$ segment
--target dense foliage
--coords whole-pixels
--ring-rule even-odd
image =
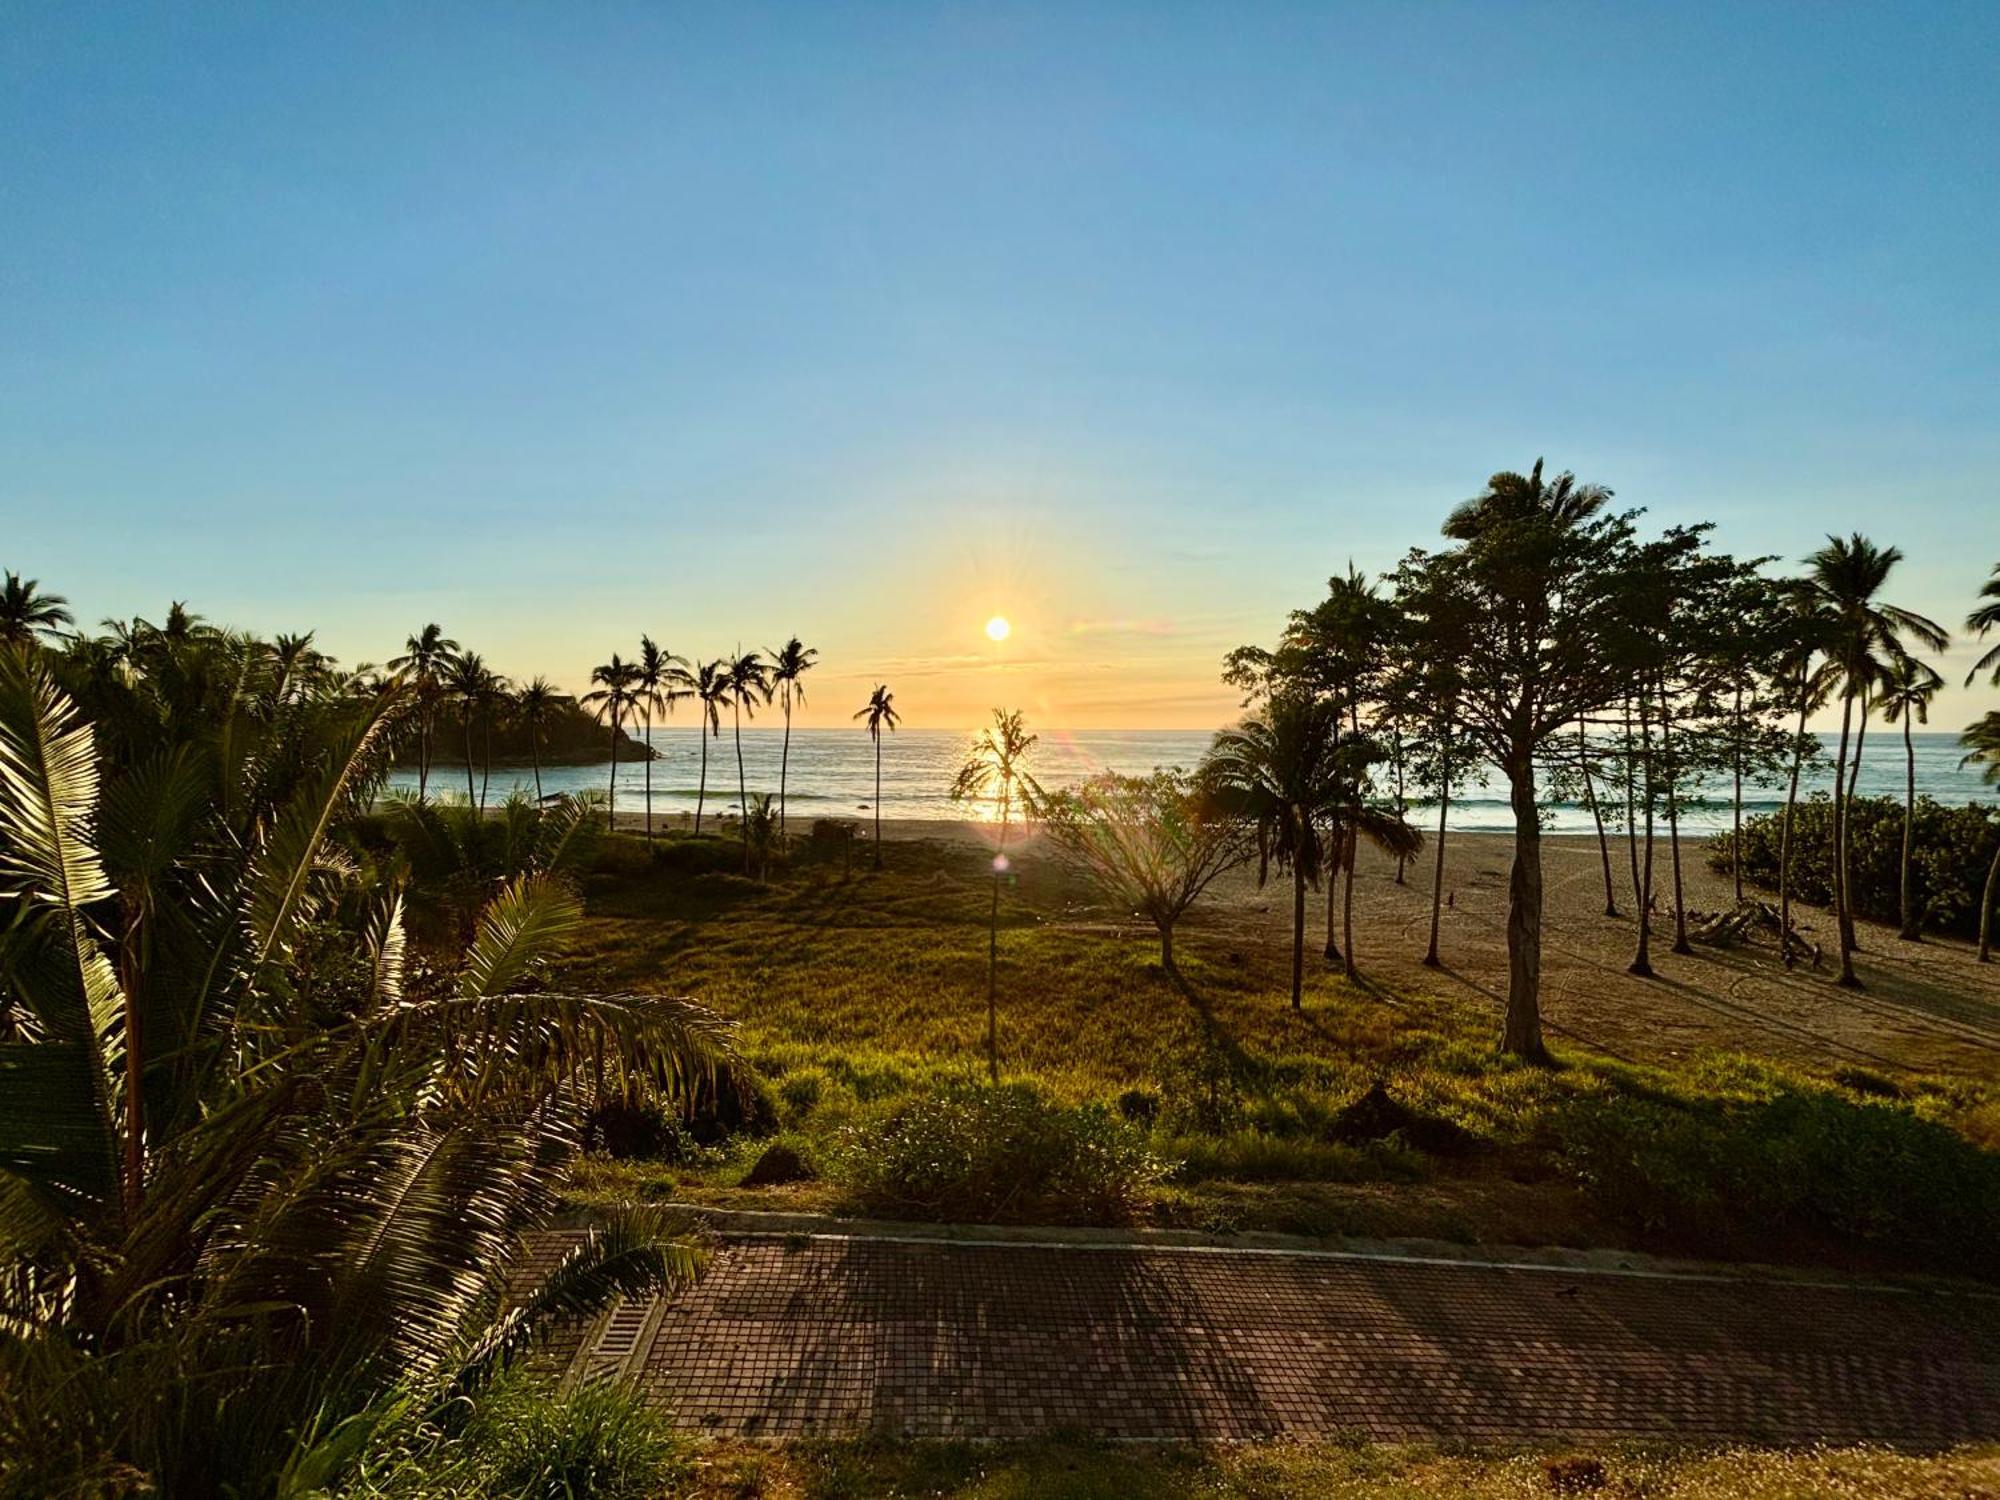
[[[1911,853],[1913,902],[1923,930],[1970,938],[1977,936],[1981,892],[2000,840],[2000,807],[1973,803],[1952,807],[1921,797],[1916,801]],[[1904,807],[1900,800],[1885,798],[1854,798],[1849,816],[1849,892],[1858,915],[1890,923],[1898,919]],[[1791,815],[1791,882],[1795,897],[1816,905],[1831,905],[1834,879],[1833,802],[1822,793],[1795,805]],[[1767,889],[1777,887],[1783,813],[1750,816],[1743,825],[1742,860],[1744,877]],[[1731,840],[1726,834],[1711,841],[1707,855],[1712,868],[1727,872],[1731,867]]]

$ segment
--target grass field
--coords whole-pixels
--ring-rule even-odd
[[[759,1188],[740,1184],[770,1140],[748,1134],[662,1160],[593,1161],[580,1188],[585,1201],[672,1197],[738,1206],[1083,1222],[1122,1218],[1182,1227],[1642,1248],[1730,1257],[1986,1272],[2000,1205],[2000,1107],[1985,1080],[1866,1069],[1831,1058],[1818,1070],[1725,1051],[1640,1064],[1569,1047],[1553,1069],[1521,1065],[1494,1053],[1495,1014],[1478,995],[1374,980],[1353,985],[1315,962],[1303,1012],[1288,1009],[1284,945],[1226,904],[1183,936],[1177,973],[1162,972],[1154,942],[1034,853],[1017,859],[1002,905],[999,1020],[1001,1071],[1016,1095],[998,1115],[983,1089],[988,870],[978,847],[940,840],[893,843],[882,873],[806,854],[766,884],[742,878],[734,845],[675,837],[654,852],[622,835],[608,847],[586,890],[588,917],[567,976],[578,983],[694,995],[734,1017],[780,1139],[808,1165],[810,1180]],[[993,1187],[1040,1158],[1107,1154],[1129,1181],[1071,1199]],[[931,1169],[942,1152],[980,1191],[893,1194],[885,1184],[908,1159]],[[1347,1109],[1379,1081],[1395,1112],[1359,1123]]]

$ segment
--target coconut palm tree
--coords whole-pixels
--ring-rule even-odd
[[[772,698],[772,688],[768,666],[757,652],[741,653],[729,663],[726,671],[729,699],[732,709],[735,750],[739,773],[739,824],[743,835],[745,872],[750,874],[752,863],[747,785],[741,746],[741,723],[746,714],[753,717],[758,703],[768,704]]]
[[[22,578],[8,570],[0,584],[0,645],[24,646],[34,641],[38,635],[50,634],[74,622],[64,597],[39,592],[39,580]]]
[[[653,754],[650,736],[654,712],[671,711],[672,704],[687,695],[688,673],[685,659],[665,651],[649,636],[642,635],[640,654],[635,669],[633,700],[641,715],[647,755],[645,762],[645,824],[647,841],[652,842],[651,769]]]
[[[475,786],[473,732],[475,721],[489,711],[497,679],[478,653],[466,652],[453,657],[447,666],[442,682],[443,691],[456,703],[460,715],[469,805],[483,809],[484,799]]]
[[[1965,628],[1982,641],[1991,630],[2000,627],[2000,564],[1995,564],[1991,576],[1981,588],[1980,597],[1987,602],[1974,609],[1967,617]],[[1991,671],[1993,686],[2000,686],[2000,642],[1996,644],[1982,654],[1968,673],[1965,684],[1968,688],[1982,672]]]
[[[1203,770],[1221,796],[1256,828],[1260,887],[1273,867],[1291,872],[1293,887],[1292,1009],[1302,1009],[1306,890],[1320,885],[1324,856],[1317,826],[1338,794],[1333,764],[1339,728],[1339,709],[1321,700],[1299,696],[1273,697],[1263,713],[1217,734]]]
[[[543,794],[539,753],[546,728],[554,719],[563,701],[563,695],[546,677],[538,675],[516,691],[513,701],[514,720],[527,730],[530,744],[537,805],[543,801]]]
[[[954,801],[980,801],[992,797],[999,809],[998,842],[992,865],[992,897],[989,921],[989,964],[987,1006],[987,1048],[990,1082],[997,1083],[997,922],[1001,883],[1009,868],[1006,852],[1010,813],[1017,795],[1030,803],[1041,791],[1024,766],[1039,737],[1027,731],[1021,712],[994,709],[992,726],[979,733],[955,777],[950,795]]]
[[[1829,535],[1827,545],[1806,558],[1806,583],[1830,621],[1829,657],[1840,673],[1843,718],[1835,769],[1833,823],[1836,916],[1839,930],[1840,970],[1838,981],[1843,987],[1860,987],[1851,959],[1856,945],[1848,876],[1848,792],[1845,773],[1856,705],[1880,677],[1885,661],[1904,649],[1904,636],[1933,651],[1942,651],[1949,644],[1946,630],[1925,616],[1878,601],[1878,596],[1903,554],[1896,547],[1880,548],[1858,532],[1845,539]]]
[[[1884,720],[1891,723],[1901,722],[1906,754],[1906,802],[1900,859],[1900,937],[1914,941],[1921,938],[1920,923],[1913,908],[1911,876],[1915,793],[1915,776],[1912,722],[1928,723],[1928,710],[1944,679],[1926,663],[1899,651],[1890,661],[1887,674],[1876,697],[1876,705]]]
[[[593,669],[591,680],[597,686],[580,701],[585,705],[594,707],[598,717],[610,726],[610,772],[607,808],[607,828],[615,831],[615,793],[618,743],[624,714],[631,703],[637,676],[637,668],[614,652],[608,662]]]
[[[881,765],[882,733],[885,729],[894,732],[899,722],[899,716],[893,706],[893,695],[885,684],[878,684],[864,708],[853,715],[856,720],[865,719],[868,732],[873,742],[875,765],[875,794],[873,804],[874,834],[874,868],[879,871],[882,867],[881,838]]]
[[[784,736],[781,754],[781,772],[778,802],[778,836],[782,843],[785,826],[789,741],[794,700],[802,705],[806,701],[802,678],[815,664],[818,652],[807,647],[794,635],[773,656],[769,678],[779,694],[784,714]]]
[[[1961,767],[1979,766],[1984,781],[1990,786],[2000,786],[2000,711],[1990,711],[1960,734],[1960,742],[1967,752],[1961,760]],[[1996,894],[2000,889],[2000,843],[1996,843],[1995,852],[1984,883],[1980,907],[1978,961],[1984,963],[1992,961],[1991,923]]]
[[[389,660],[391,670],[410,673],[415,694],[419,739],[419,801],[425,800],[431,756],[431,735],[436,704],[444,671],[459,648],[459,642],[443,636],[439,624],[429,623],[418,633],[407,637],[403,654]]]
[[[721,708],[730,698],[731,690],[727,658],[700,664],[694,678],[693,695],[697,701],[701,755],[697,808],[694,820],[694,832],[699,835],[705,800],[705,788],[709,740],[719,737]]]

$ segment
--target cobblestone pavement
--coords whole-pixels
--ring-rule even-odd
[[[2000,1439],[2000,1299],[1715,1278],[1664,1278],[1551,1269],[1222,1251],[743,1237],[723,1246],[700,1281],[674,1300],[622,1310],[588,1333],[583,1358],[605,1375],[626,1371],[686,1427],[751,1437],[853,1434],[1010,1438],[1066,1431],[1123,1439],[1227,1439],[1354,1434],[1382,1440],[1657,1436],[1688,1440],[1917,1442]]]

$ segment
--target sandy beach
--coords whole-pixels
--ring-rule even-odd
[[[1863,921],[1857,965],[1865,989],[1847,992],[1834,986],[1832,960],[1786,972],[1771,946],[1717,947],[1697,943],[1691,955],[1672,954],[1672,875],[1664,838],[1656,849],[1652,979],[1628,974],[1637,930],[1623,845],[1612,845],[1620,917],[1606,918],[1599,847],[1591,836],[1546,836],[1542,842],[1545,886],[1543,1010],[1554,1046],[1566,1038],[1618,1057],[1656,1062],[1703,1050],[1740,1049],[1808,1066],[1954,1072],[1988,1079],[2000,1074],[2000,964],[1978,965],[1971,945],[1946,938],[1903,943],[1892,928]],[[1360,972],[1387,1004],[1428,993],[1500,1009],[1506,988],[1505,918],[1512,839],[1483,831],[1449,836],[1440,945],[1445,969],[1429,971],[1420,964],[1430,917],[1431,848],[1407,867],[1398,886],[1393,862],[1364,848],[1355,887],[1354,922]],[[1226,876],[1188,919],[1184,942],[1290,944],[1290,902],[1283,884],[1258,888],[1252,868]],[[1714,911],[1734,904],[1731,881],[1708,870],[1699,839],[1683,845],[1683,875],[1689,909]],[[965,820],[883,819],[884,843],[922,839],[991,844],[994,828]],[[1327,913],[1324,892],[1309,897],[1308,959],[1319,964]],[[1832,946],[1831,913],[1801,905],[1797,918],[1811,940]],[[1011,829],[1009,851],[1027,863],[1039,858],[1034,833]],[[620,813],[619,827],[639,830],[644,819]],[[656,826],[680,830],[689,820],[656,817]],[[1149,941],[1150,929],[1133,923],[1134,941]]]

